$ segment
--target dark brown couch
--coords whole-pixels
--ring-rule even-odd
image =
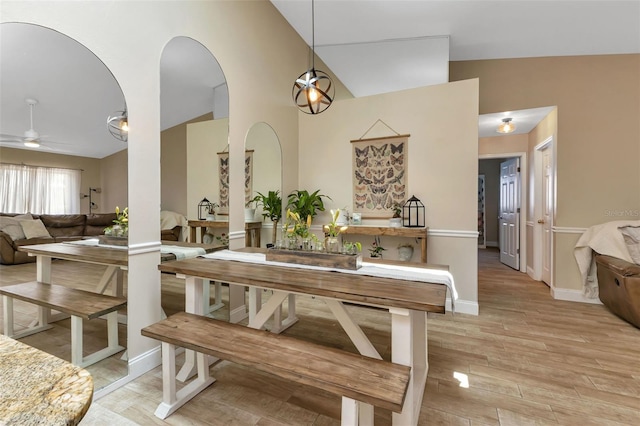
[[[614,257],[596,254],[595,260],[597,267],[597,273],[599,292],[599,297],[603,304],[615,314],[639,328],[640,328],[640,265],[628,262]]]
[[[8,265],[35,262],[36,258],[25,253],[17,251],[18,246],[78,240],[84,237],[103,235],[105,227],[112,226],[116,217],[116,213],[100,213],[100,214],[50,215],[31,215],[34,219],[40,219],[52,238],[35,238],[15,240],[0,230],[0,264]],[[177,226],[171,229],[162,229],[161,234],[161,240],[180,241],[181,227]],[[18,214],[10,214],[0,213],[0,216],[15,216]]]
[[[32,215],[33,219],[40,219],[51,236],[48,238],[35,238],[14,240],[7,234],[0,230],[0,263],[8,265],[35,262],[36,258],[28,255],[27,253],[16,251],[19,246],[49,243],[79,240],[86,236],[97,236],[104,233],[104,228],[113,225],[113,220],[117,219],[115,213],[97,214],[49,215]],[[16,214],[0,214],[3,216],[16,216]]]

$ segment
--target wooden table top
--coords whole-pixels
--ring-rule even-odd
[[[199,258],[162,263],[158,267],[160,271],[238,284],[302,294],[333,298],[345,301],[367,305],[411,309],[428,312],[445,313],[445,303],[447,286],[443,285],[396,279],[367,276],[325,271],[223,260]]]
[[[125,248],[121,249],[101,246],[87,246],[65,243],[53,243],[49,244],[42,244],[23,246],[18,247],[19,251],[27,252],[32,255],[39,255],[48,256],[61,259],[125,267],[128,265],[128,250]],[[223,247],[205,244],[172,241],[161,243],[164,245],[172,245],[184,247],[199,247],[204,248],[207,254]],[[168,253],[161,253],[161,261],[166,261],[175,260],[175,255]]]
[[[77,425],[85,415],[92,401],[93,393],[93,381],[89,372],[68,362],[0,334],[0,424],[25,425],[29,424],[66,425]]]

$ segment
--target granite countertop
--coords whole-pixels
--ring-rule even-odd
[[[93,395],[93,381],[89,372],[66,361],[2,335],[0,335],[0,425],[77,425],[85,415],[91,403]]]

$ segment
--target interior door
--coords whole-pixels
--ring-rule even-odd
[[[499,221],[500,261],[506,265],[519,271],[519,243],[520,195],[520,177],[519,158],[512,158],[500,163],[500,198]]]
[[[543,172],[542,197],[542,218],[538,221],[542,227],[542,281],[551,286],[551,232],[553,204],[553,198],[552,159],[551,150],[547,148],[542,152]]]

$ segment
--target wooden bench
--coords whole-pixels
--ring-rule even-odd
[[[155,412],[156,416],[163,419],[175,411],[192,397],[215,381],[209,374],[208,367],[199,367],[198,377],[176,393],[175,345],[196,351],[201,359],[198,366],[208,366],[204,357],[209,355],[273,374],[282,378],[318,388],[342,397],[342,425],[358,424],[359,408],[362,402],[401,413],[410,377],[410,367],[360,355],[272,333],[193,314],[181,312],[141,330],[141,335],[162,341],[163,382],[163,401]],[[371,423],[373,410],[367,410],[371,418],[367,420],[361,419],[365,425]]]
[[[21,338],[51,328],[46,319],[48,309],[53,309],[71,316],[71,358],[74,365],[85,367],[126,349],[118,344],[118,310],[126,306],[126,299],[112,296],[95,293],[53,284],[33,281],[0,287],[0,293],[3,297],[3,307],[4,335],[14,338]],[[87,356],[83,356],[83,320],[90,320],[106,315],[108,334],[108,346]],[[39,320],[40,326],[32,326],[18,333],[14,332],[13,299],[25,301],[39,306]]]

